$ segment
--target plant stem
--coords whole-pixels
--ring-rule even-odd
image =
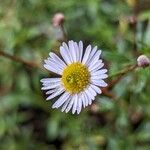
[[[132,65],[123,70],[120,71],[113,74],[108,77],[108,78],[112,78],[118,76],[123,76],[123,75],[132,71],[137,68],[137,64],[133,64],[135,65]]]
[[[34,68],[42,68],[40,66],[35,63],[28,61],[23,60],[22,58],[15,56],[12,55],[0,50],[0,56],[2,56],[8,58],[12,60],[20,63],[29,67]]]
[[[125,69],[113,74],[108,77],[108,79],[110,79],[114,77],[117,77],[109,83],[107,89],[109,89],[109,90],[113,88],[122,78],[124,75],[128,73],[133,71],[134,70],[138,67],[137,64],[136,64],[129,66]]]

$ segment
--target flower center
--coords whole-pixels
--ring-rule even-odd
[[[90,74],[86,66],[82,64],[77,62],[78,63],[73,63],[66,67],[63,72],[62,79],[63,84],[66,90],[72,93],[78,93],[82,91],[83,91],[84,87],[85,89],[88,84],[89,84]]]

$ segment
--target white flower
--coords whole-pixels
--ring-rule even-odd
[[[45,61],[44,67],[48,70],[59,75],[60,75],[60,77],[52,78],[47,78],[41,79],[42,85],[43,85],[42,90],[47,90],[46,94],[48,94],[47,100],[53,99],[55,97],[59,95],[61,95],[56,101],[53,105],[52,108],[58,108],[62,106],[62,111],[69,112],[72,108],[72,111],[73,115],[77,110],[77,114],[79,114],[80,113],[82,108],[92,104],[92,102],[95,98],[97,94],[101,94],[102,92],[100,88],[101,87],[105,87],[108,85],[102,80],[108,77],[106,73],[108,69],[103,69],[101,68],[105,65],[104,64],[100,58],[101,52],[101,50],[97,50],[97,46],[96,45],[93,49],[90,44],[85,50],[84,52],[83,48],[83,44],[81,40],[78,45],[78,43],[73,41],[69,41],[67,46],[67,44],[63,42],[61,47],[60,45],[60,53],[63,59],[59,58],[55,53],[51,52],[49,54],[50,58],[49,56]]]

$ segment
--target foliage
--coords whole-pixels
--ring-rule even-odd
[[[36,68],[30,68],[14,61],[1,57],[0,58],[0,150],[24,150],[28,149],[45,150],[51,149],[52,150],[60,149],[65,150],[100,150],[98,149],[122,150],[126,149],[131,150],[146,150],[150,149],[150,101],[149,96],[150,86],[150,73],[149,68],[143,69],[139,68],[123,77],[113,88],[111,92],[117,97],[117,100],[104,95],[99,95],[94,105],[83,110],[80,115],[65,114],[51,108],[52,102],[45,101],[45,96],[41,91],[40,79],[49,75],[46,71],[43,71]],[[0,49],[8,53],[22,58],[23,60],[32,61],[38,64],[43,64],[43,59],[47,57],[50,50],[57,50],[59,43],[55,37],[55,31],[51,22],[53,15],[58,12],[64,13],[65,17],[64,27],[67,34],[68,39],[72,39],[78,41],[83,40],[85,45],[91,43],[97,46],[103,50],[103,57],[107,63],[107,67],[109,70],[109,74],[113,74],[122,69],[127,65],[136,63],[137,55],[144,54],[150,57],[150,7],[147,5],[148,1],[128,0],[121,1],[113,0],[62,0],[6,0],[4,1],[0,0]]]

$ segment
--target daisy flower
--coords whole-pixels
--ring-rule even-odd
[[[108,85],[102,80],[108,77],[106,73],[108,69],[103,69],[101,68],[105,65],[104,64],[100,58],[101,52],[101,50],[97,50],[97,46],[96,45],[93,49],[91,45],[90,45],[86,47],[85,51],[84,52],[83,46],[83,42],[81,41],[78,43],[73,41],[69,41],[67,45],[64,41],[60,47],[60,53],[62,57],[62,58],[58,57],[55,53],[51,52],[50,51],[49,56],[45,61],[44,67],[48,70],[54,73],[60,75],[55,78],[47,78],[41,79],[42,85],[43,85],[42,90],[46,90],[46,94],[49,95],[46,100],[50,100],[58,96],[60,96],[59,97],[52,106],[52,108],[57,108],[62,107],[61,109],[62,113],[64,110],[66,113],[72,110],[73,115],[76,111],[78,115],[80,113],[82,108],[84,108],[89,105],[91,105],[97,94],[101,94],[102,92],[100,88],[101,87],[105,87]]]

